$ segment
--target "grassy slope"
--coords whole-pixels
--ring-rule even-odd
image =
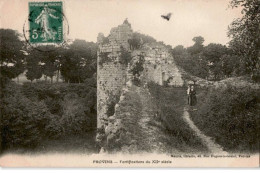
[[[186,92],[186,88],[176,88],[159,86],[154,84],[149,85],[150,92],[154,99],[153,99],[157,108],[157,113],[159,118],[162,122],[164,129],[163,129],[165,133],[168,137],[165,142],[170,146],[184,152],[190,153],[195,152],[207,152],[207,147],[203,145],[201,141],[184,121],[182,115],[183,117],[183,112],[184,108],[187,103],[186,99],[187,97]]]
[[[195,136],[193,132],[182,118],[186,95],[185,92],[186,89],[180,88],[167,88],[155,85],[156,89],[150,87],[151,94],[150,96],[148,90],[134,86],[133,85],[125,95],[125,99],[121,101],[115,113],[117,118],[121,119],[121,124],[124,130],[122,132],[119,139],[122,146],[128,146],[128,152],[133,153],[147,152],[149,153],[154,152],[174,154],[181,153],[194,153],[207,152],[207,147],[203,145],[199,138]],[[119,150],[124,152],[124,147]],[[110,144],[115,147],[117,144]]]

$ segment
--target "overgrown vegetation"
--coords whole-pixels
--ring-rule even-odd
[[[113,62],[114,58],[112,58],[108,56],[109,54],[109,52],[100,52],[99,57],[99,65],[102,66],[103,66],[104,63]]]
[[[129,64],[132,58],[131,53],[132,52],[127,51],[122,45],[120,48],[121,53],[119,57],[119,63],[120,63],[126,66],[128,65],[128,62]]]
[[[109,56],[110,52],[100,52],[99,59],[99,65],[102,66],[103,66],[104,63],[115,62],[113,63],[119,63],[123,65],[127,66],[129,62],[130,62],[132,58],[131,56],[131,52],[127,51],[122,45],[120,48],[120,54],[118,60],[118,62],[117,61],[117,57],[115,56],[113,57]]]
[[[139,49],[143,44],[148,43],[156,42],[156,41],[153,37],[146,35],[136,32],[134,32],[131,39],[128,40],[129,46],[130,44],[130,49],[133,50]]]
[[[0,89],[0,108],[1,114],[0,121],[1,141],[0,149],[6,150],[25,149],[31,150],[41,147],[44,142],[54,140],[62,146],[62,141],[64,142],[66,138],[71,139],[80,138],[96,128],[96,80],[97,44],[92,42],[87,42],[83,40],[75,40],[71,43],[62,47],[47,46],[43,48],[49,48],[54,51],[44,52],[38,50],[44,47],[39,46],[37,50],[28,46],[20,37],[19,32],[9,29],[0,29],[0,36],[1,40],[0,47],[0,78],[1,82]],[[26,78],[32,82],[21,85],[14,84],[11,80],[15,78],[19,79],[19,74],[25,73]],[[32,83],[33,81],[41,79],[42,77],[51,79],[51,83],[45,82],[40,82]],[[53,83],[54,76],[58,80],[63,78],[63,83]]]
[[[190,111],[191,117],[195,123],[205,134],[214,138],[217,143],[224,147],[224,149],[228,151],[241,152],[259,152],[259,138],[260,124],[259,120],[260,110],[260,90],[255,90],[249,87],[243,88],[237,88],[233,86],[229,86],[226,88],[212,89],[199,91],[197,97],[198,103],[195,108],[198,111]]]
[[[108,117],[113,116],[115,112],[115,105],[119,102],[120,98],[120,95],[122,94],[119,93],[115,95],[110,95],[109,99],[107,101],[108,105],[107,112],[106,112]]]
[[[178,88],[164,87],[154,83],[149,83],[148,86],[150,92],[153,97],[158,110],[157,115],[162,122],[165,128],[165,132],[171,135],[168,142],[172,147],[184,152],[198,152],[207,151],[207,147],[202,144],[202,143],[195,134],[186,123],[183,118],[184,107],[187,103],[185,102],[186,94],[186,89],[182,88]]]
[[[137,86],[140,86],[141,82],[140,77],[141,73],[144,69],[144,67],[143,66],[145,61],[144,56],[141,55],[137,57],[131,61],[129,73],[131,73],[133,76],[132,82]]]
[[[37,149],[45,140],[56,140],[63,139],[70,136],[76,136],[79,138],[89,132],[95,130],[96,126],[96,82],[90,82],[83,84],[68,84],[62,83],[52,84],[43,82],[39,83],[26,83],[22,86],[14,83],[8,83],[7,87],[3,88],[3,94],[1,100],[1,116],[2,146],[3,150],[11,150],[19,148]]]
[[[234,20],[230,25],[228,35],[231,39],[229,45],[232,50],[237,56],[237,60],[241,62],[244,66],[245,72],[251,76],[255,81],[260,82],[260,27],[259,22],[260,24],[260,2],[257,0],[231,0],[230,3],[231,7],[234,8],[242,7],[241,14],[242,12],[243,16]]]

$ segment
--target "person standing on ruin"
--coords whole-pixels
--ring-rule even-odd
[[[188,101],[188,105],[190,105],[191,98],[190,91],[191,87],[190,89],[190,85],[188,85],[187,93],[188,97],[187,96]]]
[[[195,106],[197,102],[196,93],[194,86],[192,85],[190,88],[190,106]]]

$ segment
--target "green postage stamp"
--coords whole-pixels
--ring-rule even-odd
[[[29,39],[30,43],[59,43],[63,42],[63,13],[62,2],[29,2]]]

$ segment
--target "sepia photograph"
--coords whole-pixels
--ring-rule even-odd
[[[259,167],[260,125],[260,0],[97,0],[0,0],[0,167],[7,167],[146,167]]]

